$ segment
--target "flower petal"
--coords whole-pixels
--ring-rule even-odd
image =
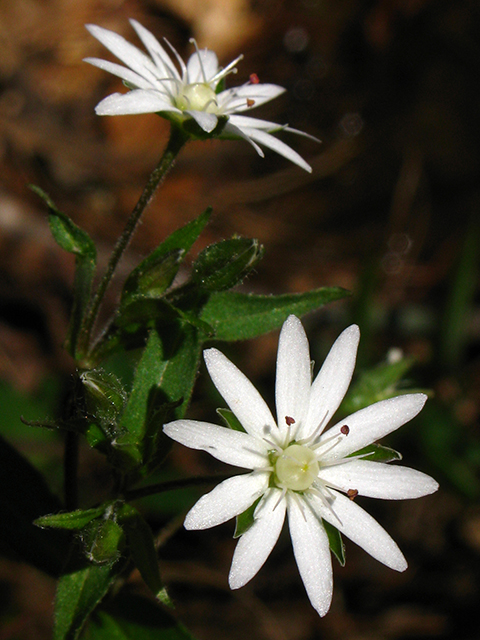
[[[207,452],[217,459],[228,464],[248,469],[262,469],[269,466],[268,459],[268,445],[261,440],[254,438],[248,434],[213,424],[190,420],[177,420],[164,425],[163,430],[170,438],[190,448]]]
[[[130,18],[130,23],[145,46],[158,67],[159,77],[171,77],[180,80],[180,76],[171,58],[152,33],[135,20]]]
[[[296,152],[290,147],[278,139],[263,130],[247,127],[237,127],[240,129],[250,138],[258,143],[263,145],[281,155],[292,162],[296,164],[310,173],[312,170],[309,164]],[[233,116],[231,116],[232,124],[236,124]]]
[[[187,63],[187,81],[189,84],[194,83],[207,83],[218,73],[218,59],[216,54],[212,51],[207,49],[199,50],[191,55]]]
[[[349,429],[348,435],[344,435],[338,443],[322,456],[323,462],[328,462],[342,458],[363,448],[395,430],[415,417],[423,407],[427,399],[427,395],[420,393],[406,394],[378,402],[359,411],[346,418],[323,434],[321,440],[339,431],[339,425],[347,425]]]
[[[328,612],[331,603],[333,587],[332,565],[328,537],[319,519],[312,511],[310,507],[302,497],[293,493],[288,495],[288,514],[289,526],[296,562],[312,606],[316,609],[320,616],[324,616]]]
[[[270,489],[265,495],[264,499],[260,502],[256,510],[254,524],[240,538],[236,547],[229,576],[229,585],[233,590],[243,586],[253,578],[266,561],[277,541],[284,523],[286,507],[286,500],[281,498],[281,491],[277,489]]]
[[[83,61],[95,66],[116,76],[141,89],[151,89],[153,86],[152,82],[148,80],[131,70],[119,64],[96,58],[85,58]]]
[[[173,111],[171,112],[181,113],[180,110],[172,106],[170,102],[161,94],[157,91],[140,89],[133,90],[125,94],[116,93],[112,94],[101,101],[95,109],[97,115],[108,115],[110,116]]]
[[[272,84],[246,84],[239,87],[228,89],[218,94],[217,99],[219,103],[227,114],[237,112],[242,112],[261,105],[277,97],[287,90],[280,86]],[[254,105],[250,104],[253,99]]]
[[[185,113],[192,117],[203,130],[207,133],[211,133],[218,123],[218,119],[216,115],[211,113],[208,113],[204,111],[192,110],[186,110]]]
[[[304,429],[299,436],[305,438],[311,437],[317,429],[320,436],[326,424],[330,421],[344,397],[350,383],[353,374],[360,335],[358,325],[351,325],[337,338],[314,381],[311,389],[309,410]]]
[[[145,78],[146,80],[154,82],[158,77],[158,72],[153,62],[148,56],[117,33],[92,24],[87,24],[86,27],[89,32],[126,65],[134,71]]]
[[[313,496],[308,496],[314,509],[325,519],[351,540],[357,544],[373,557],[387,566],[398,571],[404,571],[407,567],[407,563],[402,553],[395,542],[390,536],[378,523],[375,519],[354,502],[336,491],[331,490],[335,498],[332,504],[332,510],[326,508],[320,500]]]
[[[208,493],[201,497],[188,513],[184,523],[185,529],[194,530],[206,529],[221,524],[242,513],[247,509],[268,489],[269,473],[250,473],[250,474],[235,476],[224,481]]]
[[[212,348],[204,351],[204,358],[210,375],[214,384],[242,425],[248,433],[259,438],[268,437],[270,433],[278,433],[278,428],[267,405],[255,387],[237,367],[217,349]]]
[[[232,115],[227,122],[222,132],[221,137],[228,139],[235,139],[240,138],[248,142],[256,151],[261,158],[265,157],[263,150],[240,128],[234,125],[231,121],[233,117]]]
[[[419,471],[407,467],[370,461],[362,459],[349,461],[347,459],[343,463],[329,467],[322,468],[319,475],[320,479],[328,485],[346,492],[350,489],[357,490],[360,495],[377,498],[395,500],[416,498],[430,494],[436,491],[439,485],[433,478]]]
[[[280,430],[285,434],[288,430],[286,418],[293,418],[291,433],[295,435],[305,419],[308,408],[310,394],[311,376],[310,356],[308,340],[301,322],[296,316],[290,315],[284,323],[280,334],[278,348],[276,372],[276,393],[277,423]]]

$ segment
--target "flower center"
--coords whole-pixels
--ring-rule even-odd
[[[194,83],[183,86],[181,93],[176,97],[176,106],[182,110],[190,110],[211,112],[211,113],[215,112],[217,105],[215,92],[208,83]]]
[[[287,447],[278,458],[275,465],[275,471],[279,484],[288,489],[299,491],[305,490],[309,488],[318,476],[319,470],[319,465],[315,454],[310,448],[300,445],[294,444]]]

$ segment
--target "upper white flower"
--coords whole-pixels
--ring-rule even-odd
[[[236,72],[236,65],[242,56],[237,58],[224,68],[220,70],[216,54],[208,49],[198,50],[190,57],[186,65],[175,49],[167,42],[180,68],[179,72],[172,59],[151,32],[134,20],[129,20],[148,51],[148,56],[116,33],[95,25],[86,25],[88,31],[128,67],[96,58],[86,58],[85,61],[123,79],[131,91],[125,94],[114,93],[103,100],[96,107],[97,115],[120,115],[156,112],[169,119],[180,124],[189,119],[195,120],[205,134],[217,135],[216,128],[220,124],[217,136],[227,138],[242,138],[250,142],[260,155],[264,156],[259,144],[271,149],[310,172],[311,168],[298,153],[269,133],[284,130],[309,137],[303,132],[271,122],[236,114],[248,111],[282,94],[286,89],[272,84],[260,84],[256,75],[252,74],[248,83],[236,88],[221,90],[221,82],[228,74]],[[223,115],[226,122],[218,123]]]
[[[359,329],[355,324],[346,329],[335,342],[316,378],[312,383],[308,341],[300,319],[291,315],[283,325],[278,346],[276,382],[277,423],[253,384],[217,349],[209,349],[204,352],[205,361],[213,382],[246,432],[192,420],[179,420],[164,425],[165,434],[191,448],[204,450],[224,462],[252,471],[229,478],[201,498],[188,513],[185,522],[186,529],[205,529],[222,523],[244,512],[259,498],[253,524],[240,538],[235,551],[229,578],[230,588],[238,588],[246,584],[261,568],[275,545],[287,514],[295,558],[310,601],[321,616],[325,615],[330,607],[333,585],[329,542],[322,520],[327,521],[382,563],[398,571],[406,570],[407,563],[397,545],[385,530],[352,499],[358,495],[387,499],[417,498],[434,492],[439,486],[431,477],[410,468],[371,461],[361,456],[350,456],[406,423],[419,413],[427,398],[421,393],[403,395],[378,402],[351,415],[323,432],[345,396],[353,373],[359,339]]]

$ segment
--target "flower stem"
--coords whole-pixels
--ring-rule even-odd
[[[131,501],[159,493],[190,487],[206,484],[217,483],[226,479],[231,476],[216,474],[218,475],[206,476],[198,476],[162,482],[139,488],[125,491],[123,496],[126,501]]]
[[[156,190],[161,184],[172,167],[178,154],[188,139],[187,135],[177,127],[173,126],[171,130],[170,138],[166,148],[159,162],[151,174],[145,187],[125,227],[114,248],[105,272],[92,299],[89,309],[84,319],[79,341],[78,353],[83,357],[88,354],[91,346],[91,334],[98,316],[99,310],[106,291],[113,277],[117,267],[131,239],[145,209],[151,200]]]

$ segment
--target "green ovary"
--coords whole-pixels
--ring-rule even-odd
[[[319,470],[319,464],[313,451],[307,447],[294,444],[285,449],[275,462],[275,474],[280,486],[296,491],[302,491],[308,489],[318,476]]]
[[[206,111],[207,112],[214,113],[217,107],[216,98],[216,94],[209,84],[201,83],[193,83],[184,86],[181,92],[176,99],[176,105],[179,109],[184,110]]]

